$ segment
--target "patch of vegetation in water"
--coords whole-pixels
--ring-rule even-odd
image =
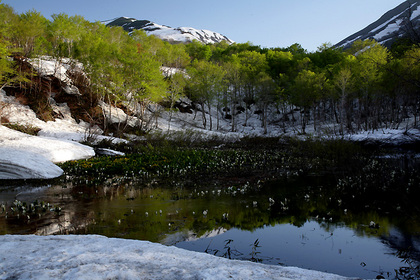
[[[318,174],[322,172],[333,172],[356,165],[360,166],[360,161],[364,160],[363,152],[360,147],[352,143],[343,141],[326,141],[316,140],[300,141],[291,139],[271,138],[245,138],[238,142],[227,142],[214,148],[208,148],[208,144],[204,144],[200,147],[181,147],[177,145],[177,141],[162,140],[162,142],[155,142],[155,146],[143,143],[133,148],[131,152],[124,156],[110,157],[96,157],[88,160],[74,161],[67,162],[60,165],[65,171],[67,177],[89,177],[88,183],[96,183],[105,181],[116,176],[121,180],[148,180],[152,178],[188,177],[195,176],[213,178],[220,175],[239,176],[251,176],[256,174],[267,177],[277,177],[307,174]]]

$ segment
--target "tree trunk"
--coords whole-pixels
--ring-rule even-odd
[[[203,102],[200,102],[200,103],[202,110],[202,120],[204,129],[206,129],[207,120],[205,114],[205,107]]]
[[[236,111],[236,106],[235,102],[232,102],[231,109],[231,122],[232,120],[231,127],[231,131],[234,132],[236,131],[235,127]]]
[[[345,89],[342,89],[341,99],[340,106],[340,134],[343,135],[344,133],[344,118],[345,118],[344,114],[345,106],[346,94]]]
[[[209,118],[209,129],[211,132],[213,123],[212,121],[211,108],[210,102],[208,102]]]
[[[266,103],[263,106],[263,120],[264,134],[267,134],[268,133],[267,128],[267,109],[268,111],[267,107],[268,107]]]

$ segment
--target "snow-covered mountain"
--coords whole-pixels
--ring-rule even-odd
[[[410,0],[405,2],[404,2],[395,8],[389,11],[376,21],[360,31],[346,38],[337,44],[335,46],[346,48],[350,46],[354,41],[359,39],[363,40],[370,39],[374,39],[383,45],[390,47],[397,38],[408,37],[416,41],[420,41],[420,0]]]
[[[149,35],[153,35],[171,43],[186,43],[194,41],[192,40],[197,40],[205,44],[211,44],[220,42],[225,41],[230,44],[235,42],[234,41],[223,35],[219,33],[207,30],[200,30],[190,27],[183,27],[173,28],[168,26],[162,25],[146,20],[138,20],[133,18],[121,17],[111,21],[106,25],[111,26],[119,26],[123,27],[126,31],[130,32],[137,29],[143,29]]]

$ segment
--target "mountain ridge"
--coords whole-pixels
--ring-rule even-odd
[[[235,42],[224,35],[213,31],[202,29],[198,29],[191,27],[181,27],[173,28],[169,26],[165,25],[161,25],[148,20],[139,20],[134,18],[126,17],[120,17],[112,20],[106,23],[107,26],[121,26],[125,31],[130,32],[140,29],[144,30],[148,35],[153,35],[163,40],[167,41],[171,43],[188,43],[196,40],[205,44],[211,44],[218,43],[222,41],[226,41],[229,45]]]

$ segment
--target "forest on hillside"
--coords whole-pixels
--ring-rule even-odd
[[[75,69],[82,67],[83,71],[71,71],[73,82],[81,93],[72,112],[77,118],[106,127],[106,122],[97,104],[102,101],[124,110],[129,114],[145,119],[146,111],[155,105],[172,112],[182,96],[191,100],[194,113],[202,119],[203,128],[211,130],[218,129],[210,115],[230,121],[232,131],[237,131],[238,124],[246,126],[250,115],[257,113],[267,134],[268,124],[284,128],[292,124],[298,126],[304,135],[309,124],[317,131],[326,123],[335,123],[338,128],[334,133],[339,134],[376,130],[383,128],[400,128],[406,119],[412,118],[416,127],[420,119],[420,45],[409,40],[400,40],[389,49],[372,40],[356,41],[350,49],[343,50],[325,43],[314,52],[308,52],[298,44],[283,48],[264,48],[247,43],[205,45],[198,42],[187,44],[170,44],[140,30],[127,33],[120,27],[109,27],[99,22],[90,22],[79,16],[69,16],[65,14],[53,14],[50,21],[35,10],[17,15],[9,5],[0,4],[0,88],[32,107],[42,120],[53,119],[53,113],[49,106],[49,99],[55,87],[54,81],[40,77],[28,64],[28,60],[46,56],[56,61],[65,61]],[[152,121],[144,121],[135,128],[138,132],[147,131],[152,125]],[[178,69],[164,76],[162,69]],[[134,109],[126,106],[128,101],[137,104]],[[240,124],[238,114],[245,116]]]

